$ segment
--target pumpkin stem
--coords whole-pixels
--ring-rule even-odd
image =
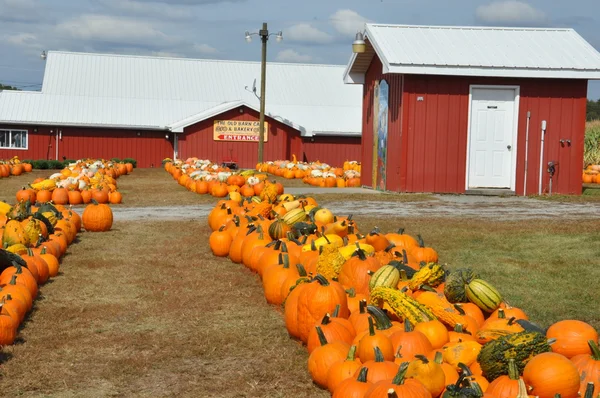
[[[382,352],[378,346],[377,345],[374,349],[375,357],[375,362],[384,362],[385,360],[385,359]]]
[[[396,392],[393,388],[390,388],[387,392],[387,398],[398,398],[398,396]]]
[[[326,313],[323,318],[321,322],[322,325],[326,325],[330,323],[331,323],[331,315],[328,313]]]
[[[329,286],[329,281],[323,275],[319,274],[318,273],[315,277],[316,280],[323,286]]]
[[[498,308],[498,313],[497,315],[499,319],[505,319],[506,317],[506,313],[505,315],[504,309],[500,308],[499,310]]]
[[[425,246],[424,242],[421,235],[419,233],[417,236],[417,240],[420,248],[424,248]]]
[[[346,290],[346,292],[350,298],[355,298],[356,296],[356,292],[354,288],[353,287],[351,288]]]
[[[596,361],[600,361],[600,349],[595,341],[591,340],[588,340],[588,345],[590,346],[592,359]]]
[[[594,382],[588,382],[586,386],[585,395],[584,393],[584,398],[592,398],[595,387],[594,386]]]
[[[353,254],[353,256],[358,256],[361,261],[365,261],[367,258],[365,251],[360,247],[358,242],[356,243],[357,247],[357,248]]]
[[[403,362],[400,366],[398,371],[396,375],[392,381],[392,384],[397,385],[403,385],[404,383],[404,379],[407,372],[409,363],[407,362]]]
[[[396,247],[396,246],[393,242],[389,244],[384,250],[385,252],[390,253],[391,250],[395,247]]]
[[[219,229],[218,231],[221,232],[223,232],[225,228],[225,224],[223,224]]]
[[[411,322],[407,319],[405,319],[404,322],[404,328],[405,332],[409,332],[413,331],[413,328]]]
[[[340,304],[337,304],[332,314],[332,317],[338,317],[340,308]]]
[[[357,378],[357,381],[361,382],[366,383],[367,381],[368,368],[364,367],[362,367],[359,372],[359,374]]]
[[[408,265],[408,262],[407,253],[405,249],[402,249],[402,254],[403,260],[401,261],[405,264],[403,265]]]
[[[367,306],[367,310],[372,316],[375,320],[376,324],[378,330],[386,330],[391,329],[392,325],[391,321],[384,311],[378,307],[371,305]]]
[[[508,321],[508,325],[513,325],[516,320],[516,317],[511,317]]]
[[[415,358],[419,359],[421,361],[425,364],[427,364],[429,363],[429,359],[425,356],[420,354],[416,355],[415,354]]]
[[[514,359],[512,357],[510,360],[509,358],[508,369],[508,375],[511,380],[519,380],[520,376],[519,370]]]
[[[443,355],[441,351],[438,351],[435,353],[434,362],[441,365],[443,362]]]
[[[401,235],[404,234],[405,228],[399,228],[397,232],[400,236]]]
[[[367,304],[367,300],[365,299],[363,299],[359,301],[359,313],[362,314],[366,313]]]
[[[297,265],[296,263],[296,267],[300,276],[302,277],[306,277],[307,275],[307,274],[306,270],[302,264],[298,263]]]
[[[92,197],[91,202],[92,204],[96,205],[100,204],[93,198]],[[224,208],[224,204],[223,207],[221,208]]]
[[[320,326],[315,326],[321,347],[322,346],[329,344]]]
[[[368,318],[369,328],[369,334],[370,336],[374,336],[375,334],[375,330],[373,320],[373,318],[371,317]]]
[[[355,359],[355,355],[357,347],[356,345],[352,345],[349,350],[348,354],[346,358],[346,361],[354,361]]]
[[[462,307],[462,305],[460,304],[454,304],[453,307],[457,310],[460,315],[466,315],[466,313]],[[462,328],[462,325],[461,326]],[[456,332],[456,329],[455,330]]]

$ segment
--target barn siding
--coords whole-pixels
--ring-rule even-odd
[[[51,127],[45,126],[37,127],[38,133],[33,132],[34,126],[14,126],[2,125],[2,127],[28,130],[28,150],[0,150],[0,159],[9,158],[16,155],[21,159],[37,160],[42,159],[52,160],[56,159],[56,129],[62,131],[62,137],[58,143],[58,160],[69,159],[94,158],[101,158],[106,159],[117,158],[121,159],[130,158],[136,159],[138,167],[160,167],[164,158],[173,156],[172,136],[169,140],[165,139],[166,131],[138,131],[134,130],[118,129],[101,129],[70,127]]]
[[[303,145],[302,158],[299,157],[298,160],[309,161],[318,161],[328,164],[332,166],[341,167],[345,161],[350,160],[360,161],[361,155],[361,137],[346,138],[340,137],[314,137],[314,142],[309,138],[303,138]]]
[[[587,80],[475,78],[462,77],[405,75],[404,112],[405,122],[403,128],[407,133],[402,136],[401,156],[406,158],[400,181],[401,191],[414,192],[465,193],[469,88],[471,84],[486,85],[520,85],[520,103],[518,129],[516,181],[516,194],[523,194],[525,154],[525,138],[527,111],[531,111],[528,156],[527,195],[538,193],[539,164],[541,132],[541,120],[547,120],[548,125],[544,150],[543,191],[547,193],[549,180],[546,169],[547,161],[558,160],[559,164],[553,183],[553,192],[567,194],[581,194],[581,170],[583,159],[583,142],[585,131],[585,112],[587,92]],[[571,139],[572,145],[561,147],[559,139]],[[417,97],[423,97],[424,101],[417,101]]]
[[[309,139],[302,139],[298,131],[276,120],[267,117],[269,128],[269,139],[264,145],[264,153],[263,157],[265,161],[284,160],[291,159],[294,153],[299,161],[305,159],[312,161],[318,160],[334,165],[342,165],[343,161],[358,159],[360,151],[360,138],[328,137],[315,137],[315,142],[311,143]],[[244,112],[240,114],[239,109],[228,111],[220,115],[185,128],[184,133],[179,136],[179,157],[184,159],[190,157],[195,157],[220,162],[226,159],[233,158],[241,168],[254,168],[258,158],[258,150],[257,143],[251,142],[229,142],[213,141],[213,120],[230,120],[253,121],[259,120],[259,113],[247,107],[243,107]]]
[[[374,116],[373,112],[374,88],[376,82],[385,79],[389,86],[389,97],[388,102],[389,114],[388,127],[388,145],[386,189],[394,191],[400,190],[401,167],[402,157],[399,152],[401,137],[402,107],[402,76],[393,74],[382,74],[382,65],[379,59],[375,56],[366,74],[363,96],[362,148],[361,157],[362,166],[361,181],[362,185],[373,187],[375,183],[373,179],[373,130]]]

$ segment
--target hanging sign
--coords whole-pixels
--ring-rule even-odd
[[[215,141],[230,141],[253,142],[259,142],[259,121],[226,120],[215,120],[214,122],[213,137]],[[268,124],[265,120],[264,125],[264,142],[268,142]]]

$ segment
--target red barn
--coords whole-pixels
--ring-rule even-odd
[[[18,156],[23,159],[127,158],[136,158],[139,167],[158,167],[164,158],[198,157],[218,162],[235,159],[240,167],[254,167],[257,161],[260,92],[252,89],[260,85],[260,63],[252,62],[95,54],[49,51],[47,57],[42,92],[0,91],[0,159]],[[361,103],[361,87],[345,85],[342,78],[345,66],[331,65],[291,64],[268,62],[266,90],[266,140],[264,148],[264,160],[290,159],[294,154],[300,160],[324,162],[341,166],[345,160],[356,160],[360,157]]]
[[[486,192],[524,195],[551,192],[580,195],[588,79],[600,79],[600,54],[572,29],[414,26],[367,24],[364,35],[365,51],[353,55],[343,77],[346,83],[363,85],[362,164],[363,184],[377,189],[404,192],[468,193]]]

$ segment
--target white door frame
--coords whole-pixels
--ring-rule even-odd
[[[517,154],[518,131],[519,115],[520,89],[520,85],[469,85],[469,92],[468,117],[467,145],[466,160],[466,169],[465,190],[469,190],[470,158],[470,144],[472,125],[472,112],[473,90],[476,89],[502,89],[506,90],[510,89],[515,91],[513,114],[514,116],[513,125],[513,132],[511,156],[511,176],[510,189],[515,192],[516,188],[516,176]]]

